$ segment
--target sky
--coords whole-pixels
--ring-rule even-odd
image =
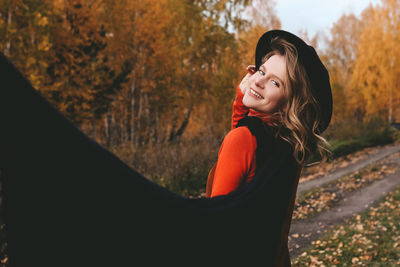
[[[313,37],[317,32],[322,32],[329,35],[329,31],[334,22],[338,20],[343,13],[350,14],[348,13],[353,13],[358,17],[364,9],[371,3],[374,5],[380,3],[380,0],[275,0],[276,3],[275,8],[282,25],[282,29],[293,33],[298,34],[300,30],[307,30],[309,37]]]

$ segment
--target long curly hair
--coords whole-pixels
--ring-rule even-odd
[[[286,62],[287,77],[284,78],[285,85],[284,94],[287,100],[283,108],[273,114],[268,115],[273,117],[272,126],[276,127],[278,135],[292,145],[294,158],[302,166],[312,154],[316,152],[321,156],[322,162],[327,159],[329,143],[319,133],[318,128],[321,118],[320,108],[312,93],[310,83],[305,68],[298,59],[298,53],[296,47],[284,39],[277,37],[271,40],[271,45],[272,51],[268,53],[262,60],[262,64],[274,55],[280,55],[284,57]]]

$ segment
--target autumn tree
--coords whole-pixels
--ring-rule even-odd
[[[255,50],[258,40],[262,34],[269,30],[281,28],[281,24],[279,19],[276,15],[275,6],[275,1],[258,1],[253,1],[247,6],[245,14],[247,21],[246,27],[238,32],[239,51],[240,57],[238,64],[242,75],[244,70],[245,72],[247,65],[254,64]]]
[[[151,1],[124,1],[118,2],[103,0],[103,11],[102,16],[105,22],[109,38],[107,51],[117,66],[128,60],[133,66],[129,76],[129,82],[114,100],[113,107],[106,115],[104,131],[108,137],[112,132],[119,136],[117,142],[130,142],[136,145],[153,142],[173,141],[179,139],[186,129],[193,115],[206,101],[213,102],[224,94],[219,92],[227,87],[232,88],[232,77],[236,76],[232,62],[225,65],[224,57],[233,59],[236,49],[236,41],[233,34],[227,31],[227,27],[237,27],[238,19],[227,12],[227,7],[240,9],[247,1],[179,1],[175,0]],[[211,111],[208,120],[217,121]],[[208,104],[209,112],[215,106]]]
[[[173,94],[168,91],[173,92],[172,88],[176,66],[173,39],[167,39],[172,29],[168,28],[170,16],[168,9],[167,1],[121,1],[117,3],[113,1],[103,1],[103,6],[101,17],[107,27],[108,46],[105,50],[116,67],[127,64],[131,67],[129,73],[127,82],[118,95],[114,97],[112,107],[108,110],[104,119],[103,131],[108,143],[112,141],[118,143],[130,142],[137,145],[158,137],[159,133],[161,117],[172,107]]]
[[[212,125],[215,136],[222,136],[230,127],[232,101],[235,95],[235,88],[242,77],[246,72],[246,66],[254,63],[254,53],[257,40],[266,30],[280,27],[280,21],[274,14],[274,1],[197,1],[202,4],[204,25],[197,34],[201,34],[206,40],[198,43],[205,52],[194,61],[206,67],[195,71],[205,76],[204,85],[197,87],[201,89],[204,101],[200,103],[202,113],[195,116],[202,116],[206,122],[203,126]],[[198,53],[198,49],[189,43],[184,43],[183,49],[187,50],[189,58]],[[222,21],[229,23],[220,23],[222,17]],[[202,99],[196,96],[196,100]],[[231,9],[236,9],[235,13]],[[231,15],[236,13],[236,17]],[[187,20],[191,20],[191,15]],[[195,66],[192,62],[190,65]],[[207,114],[206,118],[203,114]]]
[[[107,44],[106,31],[98,16],[100,5],[99,1],[68,0],[61,2],[56,1],[54,5],[57,15],[53,22],[54,28],[51,34],[51,41],[52,47],[50,51],[52,59],[47,69],[48,77],[47,83],[40,90],[70,119],[80,127],[92,127],[92,135],[96,136],[95,121],[100,119],[102,115],[106,112],[114,94],[124,80],[127,66],[118,74],[108,62],[108,55],[104,53]]]
[[[362,29],[362,22],[353,13],[342,15],[337,22],[334,23],[330,31],[330,37],[327,41],[327,47],[325,51],[326,57],[327,58],[326,62],[330,75],[332,90],[334,105],[333,118],[332,122],[342,119],[346,116],[346,112],[348,107],[349,91],[350,80],[352,76],[356,59],[358,44]],[[354,116],[355,106],[350,106],[350,112],[352,116]]]
[[[371,16],[370,22],[365,27],[361,35],[358,50],[358,54],[352,79],[352,83],[353,91],[361,95],[365,104],[364,109],[367,118],[379,116],[391,122],[393,118],[393,111],[395,106],[398,102],[400,95],[400,91],[395,89],[399,86],[400,80],[400,71],[397,65],[400,59],[400,55],[398,47],[399,43],[400,29],[399,22],[400,2],[393,0],[383,0],[381,6],[376,6]]]
[[[50,57],[48,53],[51,46],[49,39],[51,31],[53,26],[50,23],[53,13],[51,2],[50,0],[41,1],[35,0],[22,1],[20,0],[5,0],[0,2],[0,40],[0,50],[14,62],[18,67],[29,79],[36,88],[41,86],[45,78],[48,61]]]

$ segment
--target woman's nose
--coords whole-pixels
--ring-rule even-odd
[[[264,78],[266,78],[262,75],[257,75],[257,77],[255,77],[255,83],[257,87],[259,87],[263,89],[264,87]]]

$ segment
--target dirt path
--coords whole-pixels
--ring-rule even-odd
[[[313,240],[317,240],[318,237],[332,227],[343,222],[354,214],[361,212],[388,192],[392,191],[396,186],[400,185],[400,171],[398,168],[395,173],[390,175],[379,181],[377,181],[366,187],[351,193],[351,194],[336,204],[334,208],[303,221],[297,221],[292,224],[289,237],[289,249],[291,257],[295,257],[301,252],[303,248],[310,244]],[[322,183],[314,180],[304,183],[308,187],[303,187],[301,192],[308,189],[321,185],[327,182],[356,171],[372,163],[380,160],[400,150],[400,145],[384,147],[377,153],[363,160],[352,165],[337,171],[326,178],[324,176]],[[398,154],[391,156],[390,161],[400,165],[400,156]],[[313,186],[310,187],[311,181]]]
[[[313,188],[318,187],[324,184],[354,172],[360,169],[384,158],[399,151],[400,151],[400,145],[398,144],[396,145],[387,145],[383,147],[375,153],[368,155],[367,157],[347,166],[336,170],[332,173],[325,176],[301,183],[298,185],[297,195],[301,194],[302,192],[307,191]]]

